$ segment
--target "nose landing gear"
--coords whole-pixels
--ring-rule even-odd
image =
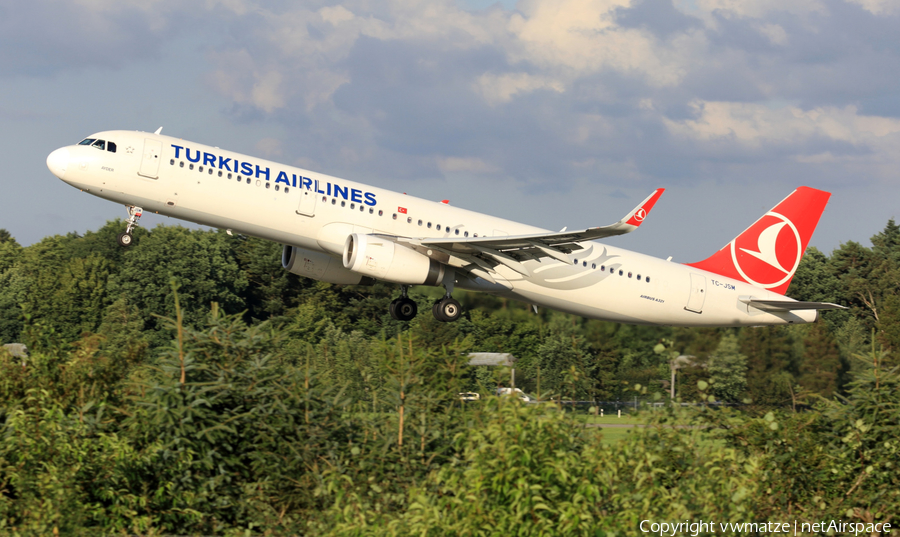
[[[131,245],[133,241],[132,233],[134,228],[138,226],[138,222],[142,214],[142,208],[135,206],[127,206],[129,217],[127,221],[126,231],[117,235],[117,241],[120,246],[127,247]]]

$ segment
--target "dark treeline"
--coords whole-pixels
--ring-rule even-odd
[[[166,226],[136,231],[134,247],[121,249],[114,238],[124,225],[116,221],[85,235],[51,236],[24,249],[0,229],[0,343],[22,342],[30,349],[27,359],[0,352],[0,531],[16,534],[84,533],[369,534],[597,534],[597,528],[633,535],[641,519],[746,521],[842,518],[862,523],[889,520],[900,503],[896,463],[900,449],[897,360],[900,343],[900,228],[891,220],[869,248],[850,241],[829,255],[809,249],[788,292],[795,299],[844,303],[850,310],[828,312],[814,325],[739,329],[693,329],[631,326],[583,319],[479,294],[457,293],[467,313],[458,323],[438,323],[426,310],[409,324],[391,320],[387,305],[398,294],[395,286],[341,287],[299,278],[280,269],[280,245],[245,237]],[[665,401],[673,356],[692,355],[694,366],[679,370],[676,388],[679,401],[743,403],[736,407],[670,406],[649,414],[654,427],[636,431],[618,443],[603,445],[598,431],[580,426],[584,417],[560,412],[555,405],[525,405],[495,397],[463,406],[456,394],[467,390],[488,393],[507,378],[502,371],[465,366],[467,352],[509,352],[517,356],[516,386],[556,401]],[[421,306],[440,295],[439,289],[417,288],[411,292]],[[668,429],[670,423],[701,425],[690,429]]]

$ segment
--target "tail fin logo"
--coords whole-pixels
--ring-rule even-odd
[[[767,289],[778,287],[790,281],[797,269],[802,255],[802,241],[798,229],[790,219],[771,210],[731,243],[731,254],[734,265],[741,277],[750,284]]]
[[[642,206],[634,215],[633,217],[636,221],[641,222],[646,218],[647,212]]]

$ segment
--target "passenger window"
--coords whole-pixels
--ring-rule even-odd
[[[170,159],[170,165],[174,165],[174,161],[175,163],[174,159]]]
[[[117,148],[116,144],[112,142],[108,142],[107,145],[107,151],[115,153]]]
[[[182,160],[179,164],[179,167],[183,168],[184,167],[184,163]]]
[[[333,204],[331,205],[336,205],[336,198],[333,198],[331,203]]]
[[[456,229],[455,232],[456,235],[459,235],[460,234],[460,230],[458,229]]]
[[[203,166],[199,166],[198,169],[201,174],[203,171]]]
[[[374,213],[374,209],[372,208],[369,209],[369,214],[373,214]]]
[[[249,176],[246,180],[246,183],[249,184],[251,183],[251,179]]]
[[[97,139],[92,145],[92,146],[101,150],[105,150],[105,140],[101,140]]]
[[[641,281],[641,276],[639,273],[636,277],[637,280],[640,281]]]
[[[596,269],[596,264],[593,264],[591,265],[592,269]]]
[[[650,281],[650,277],[646,277],[645,280],[648,284]]]
[[[465,233],[464,231],[464,236],[467,237],[468,237],[469,234],[467,230]]]
[[[190,164],[189,167],[190,170],[193,170],[194,169],[194,165],[192,164]]]
[[[379,210],[378,212],[378,216],[383,216],[383,210]]]
[[[620,269],[618,272],[618,273],[621,277],[623,274],[623,270]]]
[[[398,219],[397,218],[397,214],[395,213],[393,213],[392,218],[394,220]]]
[[[601,265],[600,270],[601,272],[605,270],[605,266],[603,265]]]
[[[218,177],[222,177],[223,176],[223,172],[221,171],[218,172]]]
[[[412,218],[410,217],[407,218],[407,223],[410,224],[412,223]]]
[[[322,199],[323,202],[326,202],[327,200],[327,196],[323,196]]]
[[[341,207],[345,207],[346,206],[346,202],[345,201],[341,201]]]
[[[632,278],[632,272],[628,272],[628,278]]]
[[[422,220],[418,220],[418,225],[421,226],[423,225],[423,221]]]
[[[228,180],[232,179],[232,174],[230,173],[227,174],[227,179],[230,179]]]
[[[365,207],[362,205],[359,206],[361,212],[364,212]]]
[[[427,223],[427,227],[429,230],[432,226],[432,223],[430,222]]]
[[[352,202],[350,206],[351,210],[355,209],[355,204],[353,203]]]
[[[208,174],[211,175],[212,175],[214,170],[211,168],[208,169]],[[221,171],[220,174],[221,176]]]
[[[286,185],[284,192],[284,193],[288,193],[289,189]],[[276,189],[277,191],[277,187],[276,185]]]
[[[436,225],[436,230],[440,231],[441,229],[441,225],[437,224],[439,225]]]
[[[266,187],[268,190],[271,186],[271,184],[267,182],[266,185]]]
[[[578,263],[578,259],[576,259],[578,258],[574,259],[574,264],[577,265]]]
[[[276,192],[279,191],[279,185],[275,185],[275,190]]]

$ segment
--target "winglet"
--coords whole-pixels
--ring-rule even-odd
[[[658,188],[629,213],[621,222],[636,227],[640,226],[664,191],[664,188]]]

